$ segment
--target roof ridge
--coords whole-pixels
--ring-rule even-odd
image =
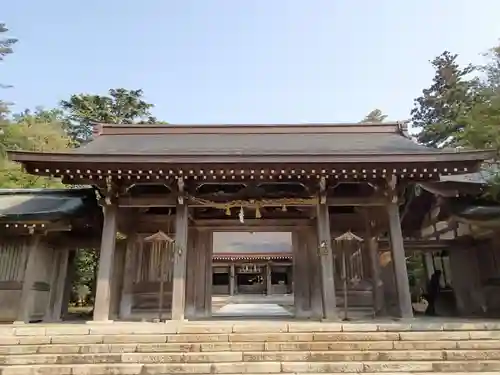
[[[95,123],[93,130],[94,139],[104,135],[146,135],[167,134],[184,135],[207,134],[236,134],[240,135],[249,134],[304,134],[345,133],[368,134],[372,133],[389,134],[398,134],[403,135],[402,130],[406,129],[405,122],[397,121],[397,122],[365,123],[308,123],[286,124],[186,124],[171,124],[167,125],[151,124],[105,124]]]
[[[118,124],[110,123],[92,122],[94,126],[100,125],[105,127],[128,128],[153,128],[164,127],[168,128],[175,127],[236,127],[290,127],[313,126],[321,127],[334,126],[376,126],[399,125],[408,122],[404,121],[396,120],[398,121],[370,122],[309,122],[287,123],[192,123],[194,124],[186,123],[181,123],[175,124],[171,123],[167,124],[156,123],[152,124]]]

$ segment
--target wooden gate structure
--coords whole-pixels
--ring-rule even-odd
[[[112,281],[116,274],[117,231],[127,238],[127,254],[124,267],[119,316],[125,318],[146,306],[153,314],[162,312],[172,320],[211,316],[212,236],[213,231],[279,230],[292,232],[293,262],[295,282],[295,315],[302,317],[336,319],[338,315],[339,270],[331,240],[350,230],[364,238],[365,246],[349,255],[346,277],[380,284],[379,273],[374,265],[377,242],[388,237],[398,316],[406,318],[413,316],[405,259],[404,238],[400,212],[405,205],[405,189],[413,184],[439,180],[441,175],[458,174],[475,171],[491,153],[480,151],[430,149],[415,143],[407,136],[405,123],[369,124],[235,125],[101,125],[95,139],[83,147],[66,152],[50,153],[15,151],[9,153],[10,159],[21,163],[28,173],[59,178],[68,185],[90,185],[96,187],[103,214],[98,277],[93,320],[102,321],[116,318],[111,301],[114,290]],[[138,238],[142,238],[143,244],[134,246]],[[175,239],[175,247],[166,237]],[[28,258],[37,254],[35,249]]]

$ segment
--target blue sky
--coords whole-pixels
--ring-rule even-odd
[[[370,110],[377,107],[388,113],[391,119],[407,119],[415,97],[430,83],[432,72],[428,60],[446,49],[461,54],[461,62],[480,62],[480,54],[495,44],[500,36],[500,0],[157,0],[130,1],[116,0],[88,0],[84,2],[56,0],[9,0],[2,3],[2,19],[20,41],[15,48],[16,52],[0,64],[0,82],[14,84],[14,88],[0,92],[0,98],[14,101],[17,109],[40,105],[51,107],[76,92],[106,93],[107,89],[119,87],[144,89],[147,99],[156,105],[154,113],[159,119],[175,123],[281,123],[358,121]]]

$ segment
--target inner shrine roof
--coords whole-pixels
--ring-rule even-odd
[[[277,253],[263,252],[261,253],[214,253],[212,257],[213,260],[222,261],[228,261],[239,260],[243,261],[262,260],[288,260],[293,258],[293,254],[289,252],[285,253]]]
[[[11,158],[16,161],[25,162],[84,162],[168,162],[174,163],[205,162],[233,162],[237,161],[254,162],[292,161],[313,162],[354,162],[364,160],[368,162],[389,161],[402,162],[406,161],[425,162],[436,161],[483,160],[489,156],[486,152],[449,149],[435,149],[419,145],[406,135],[405,126],[401,123],[349,124],[251,125],[99,125],[96,138],[85,146],[63,153],[10,152]]]

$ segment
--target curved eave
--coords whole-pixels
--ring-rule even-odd
[[[91,197],[91,198],[95,197],[95,189],[91,187],[85,187],[81,188],[26,188],[0,189],[0,196],[7,196],[20,195],[33,194],[39,196],[50,196],[71,197],[84,198]]]
[[[98,207],[93,189],[84,188],[86,189],[0,189],[0,223],[5,223],[44,224],[63,220],[72,219],[81,215],[85,215]]]
[[[403,153],[341,153],[319,154],[311,153],[307,155],[287,154],[266,154],[262,155],[242,154],[207,154],[203,155],[189,154],[163,155],[149,154],[145,155],[123,154],[92,155],[88,154],[66,153],[49,153],[18,151],[8,151],[10,160],[24,164],[35,163],[41,163],[86,164],[90,163],[101,164],[117,163],[124,164],[139,164],[144,163],[167,164],[209,164],[218,163],[222,164],[247,163],[297,163],[301,164],[322,163],[342,164],[361,163],[369,164],[384,163],[435,163],[458,162],[481,162],[492,157],[493,153],[489,151],[468,150],[456,152]]]
[[[74,198],[63,202],[60,206],[55,209],[31,211],[13,214],[0,214],[0,222],[17,223],[25,222],[36,223],[47,223],[70,218],[84,211],[84,206],[85,204],[81,198]]]

